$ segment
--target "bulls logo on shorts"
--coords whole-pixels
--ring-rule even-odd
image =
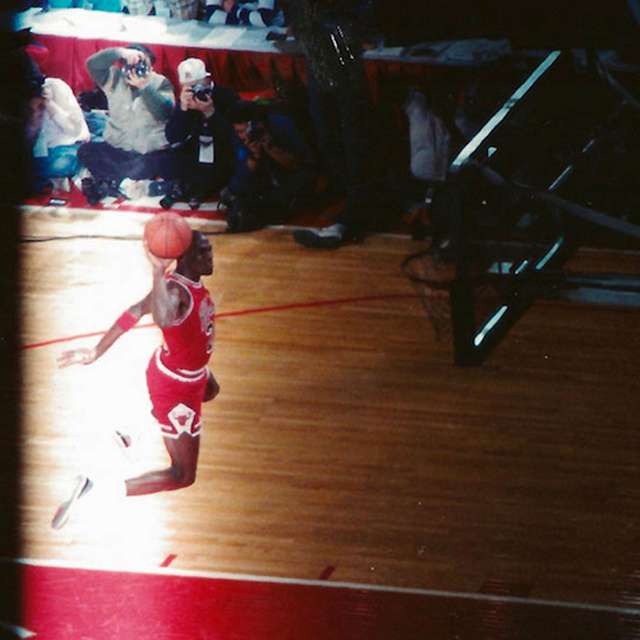
[[[201,423],[194,424],[194,420],[196,416],[196,411],[181,403],[177,405],[167,414],[172,427],[163,425],[163,431],[168,437],[176,438],[183,433],[187,433],[192,436],[197,436],[201,429]]]

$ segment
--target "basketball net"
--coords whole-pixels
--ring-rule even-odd
[[[451,310],[449,291],[450,285],[453,280],[454,272],[452,266],[438,261],[434,256],[431,248],[409,256],[402,262],[402,268],[418,293],[425,312],[433,328],[435,336],[438,341],[450,338],[452,333]]]

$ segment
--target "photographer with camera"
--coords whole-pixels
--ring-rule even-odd
[[[233,129],[224,115],[239,98],[235,92],[214,83],[202,60],[190,57],[179,64],[177,70],[180,86],[179,101],[166,126],[166,136],[174,149],[176,166],[174,186],[160,204],[168,209],[177,200],[187,200],[192,208],[196,208],[205,197],[215,193],[228,184],[234,169]]]
[[[36,190],[50,188],[70,191],[70,180],[77,172],[79,167],[77,153],[80,143],[90,140],[90,133],[79,104],[68,84],[63,79],[47,77],[43,82],[41,94],[43,109],[40,127],[33,145],[33,171]]]
[[[172,155],[165,133],[165,126],[173,110],[175,102],[173,87],[168,79],[154,71],[155,56],[151,50],[139,44],[103,49],[87,59],[86,66],[91,76],[107,97],[109,118],[103,136],[104,142],[89,142],[82,145],[78,152],[79,161],[90,171],[92,177],[83,179],[82,188],[89,202],[93,205],[107,195],[119,196],[123,179],[129,178],[127,194],[130,198],[146,195],[147,181],[157,176],[164,176],[172,171]]]
[[[236,147],[236,169],[228,187],[222,195],[222,201],[227,206],[228,230],[232,232],[256,229],[270,223],[283,221],[294,207],[306,199],[311,199],[315,191],[318,174],[309,149],[301,133],[290,118],[278,113],[270,113],[261,105],[247,101],[236,104],[231,110],[229,116],[238,140]]]

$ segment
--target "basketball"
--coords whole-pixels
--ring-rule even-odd
[[[180,257],[191,244],[192,236],[192,230],[189,224],[178,213],[168,211],[157,214],[145,224],[144,235],[149,251],[157,257],[166,259]]]

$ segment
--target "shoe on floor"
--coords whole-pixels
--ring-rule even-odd
[[[91,177],[86,177],[81,180],[81,190],[89,205],[97,205],[107,194],[105,189],[100,188],[97,182]]]
[[[341,224],[335,224],[330,226],[318,229],[302,229],[294,231],[293,236],[296,242],[308,248],[331,249],[337,248],[344,243],[345,235],[345,227]]]
[[[67,193],[71,191],[71,180],[67,177],[57,177],[50,179],[53,186],[53,191],[65,192]]]
[[[165,196],[170,193],[173,187],[173,182],[169,180],[158,179],[150,182],[148,189],[148,195],[152,197]]]
[[[151,182],[150,180],[133,180],[129,178],[125,178],[119,185],[119,190],[127,199],[134,200],[148,196]]]
[[[90,491],[93,486],[92,481],[85,475],[80,475],[76,477],[74,486],[71,495],[68,500],[62,503],[58,508],[55,513],[51,523],[52,528],[58,530],[62,528],[68,521],[74,506],[78,499]]]

